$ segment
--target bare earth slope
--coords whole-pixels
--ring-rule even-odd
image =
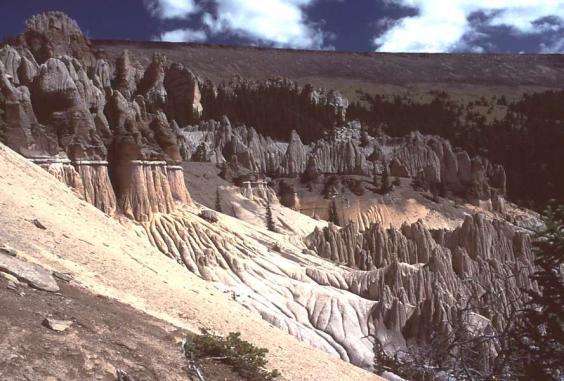
[[[78,284],[96,293],[118,300],[182,328],[194,329],[202,325],[223,334],[233,331],[241,331],[243,338],[269,350],[269,365],[280,370],[287,380],[367,380],[376,377],[335,357],[310,348],[296,339],[273,327],[235,302],[158,251],[142,236],[141,229],[128,222],[121,223],[108,217],[91,205],[79,199],[68,188],[46,172],[16,154],[4,146],[0,145],[0,233],[0,239],[22,252],[21,257],[54,270],[71,273]],[[45,226],[45,230],[37,228],[32,222],[35,218]]]
[[[52,293],[27,287],[23,284],[3,279],[0,275],[0,305],[18,307],[0,309],[0,372],[3,380],[19,381],[32,380],[88,380],[93,379],[114,380],[119,369],[135,380],[153,380],[188,381],[197,379],[190,376],[187,362],[181,350],[181,342],[189,333],[145,314],[131,307],[111,299],[95,295],[81,288],[60,281],[61,292]],[[205,362],[202,367],[205,379],[212,381],[241,381],[245,380],[226,365],[216,362]],[[63,332],[52,331],[41,323],[45,318],[62,320],[73,323]]]
[[[335,88],[350,96],[355,89],[384,91],[388,88],[402,88],[413,87],[458,89],[463,92],[478,93],[493,88],[506,92],[519,92],[533,89],[562,87],[564,82],[564,55],[517,55],[503,54],[491,55],[469,54],[409,54],[332,52],[221,46],[181,43],[118,41],[92,41],[94,47],[104,50],[112,62],[127,48],[145,67],[150,61],[154,52],[163,52],[171,61],[179,62],[192,69],[200,76],[215,81],[228,80],[237,75],[250,79],[264,79],[279,75],[301,82],[309,82],[318,87]]]

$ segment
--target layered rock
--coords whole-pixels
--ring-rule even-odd
[[[59,180],[75,190],[80,196],[84,196],[84,186],[80,175],[72,165],[70,160],[66,159],[46,158],[36,158],[31,160]]]
[[[44,63],[50,58],[66,55],[75,57],[88,66],[92,66],[95,62],[88,39],[84,36],[77,23],[62,12],[49,12],[33,16],[26,21],[24,33],[19,38],[19,42],[30,49],[38,63]]]
[[[155,212],[170,212],[173,208],[173,200],[189,204],[190,199],[177,164],[182,159],[176,137],[177,125],[170,125],[164,112],[167,98],[164,82],[166,59],[159,54],[143,73],[136,64],[131,64],[127,51],[116,65],[116,77],[112,80],[112,66],[99,54],[94,54],[89,43],[73,20],[56,11],[32,17],[26,24],[26,30],[19,38],[16,48],[7,46],[0,50],[0,106],[3,110],[1,127],[3,142],[29,158],[44,160],[44,168],[78,192],[86,200],[108,214],[114,214],[119,204],[129,217],[145,219]],[[162,161],[174,164],[169,171]],[[112,85],[126,95],[112,89]],[[137,211],[136,200],[141,200]]]
[[[116,199],[112,185],[110,181],[108,170],[108,161],[79,160],[73,163],[81,177],[84,189],[83,193],[85,200],[89,202],[107,214],[112,216],[116,211]]]
[[[173,196],[169,182],[169,177],[166,162],[152,161],[143,161],[135,160],[129,162],[130,169],[127,173],[123,173],[118,179],[119,183],[118,185],[119,193],[118,204],[122,212],[128,217],[140,221],[148,221],[154,213],[169,213],[175,210]],[[175,192],[178,196],[182,190],[177,188]],[[177,182],[174,186],[178,187]]]

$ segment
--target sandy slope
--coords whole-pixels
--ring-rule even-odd
[[[240,331],[245,339],[270,350],[269,358],[271,367],[279,368],[287,380],[368,380],[376,377],[332,356],[310,348],[268,324],[184,268],[158,252],[144,239],[140,229],[127,221],[119,222],[109,218],[89,204],[78,199],[69,189],[38,167],[20,157],[4,146],[0,144],[0,240],[22,251],[24,258],[55,270],[73,273],[77,282],[96,293],[114,298],[183,328],[194,329],[202,325],[223,334],[233,331]],[[30,222],[36,218],[48,228],[42,231]]]

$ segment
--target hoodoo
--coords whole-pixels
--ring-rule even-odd
[[[359,106],[336,89],[324,89],[289,78],[264,79],[235,77],[230,81],[209,80],[199,64],[178,58],[168,45],[160,51],[143,50],[136,42],[121,51],[85,37],[75,21],[57,11],[30,17],[22,34],[0,50],[0,158],[24,173],[0,175],[0,182],[26,184],[27,176],[59,180],[48,188],[78,209],[71,220],[85,226],[82,216],[91,216],[95,227],[92,262],[80,251],[47,253],[67,244],[68,233],[49,232],[49,250],[36,246],[37,255],[25,258],[56,271],[60,278],[64,269],[92,291],[108,295],[183,328],[208,328],[206,317],[225,335],[229,330],[217,322],[237,321],[238,330],[246,330],[241,318],[257,329],[256,342],[272,344],[267,333],[276,326],[275,336],[300,339],[271,348],[275,363],[289,379],[312,379],[307,356],[298,360],[301,369],[291,368],[292,348],[303,346],[305,353],[326,352],[328,373],[316,379],[339,380],[371,379],[379,355],[418,354],[436,345],[436,337],[451,337],[462,314],[468,340],[501,334],[508,326],[508,309],[521,310],[529,298],[524,290],[539,291],[539,286],[531,277],[536,269],[531,233],[542,224],[537,214],[507,201],[510,178],[505,168],[483,150],[458,148],[445,137],[413,131],[388,136],[379,125],[370,127],[350,116]],[[500,343],[489,341],[481,347],[477,368],[485,374],[493,369]],[[17,224],[39,223],[42,231],[62,223],[63,215],[38,211],[38,216],[22,216]],[[223,303],[216,317],[213,302],[197,306],[203,317],[186,314],[190,291],[202,302],[211,291],[214,303]],[[139,271],[121,281],[115,274],[129,266]],[[2,195],[0,206],[4,198],[29,211],[16,195]],[[38,197],[44,192],[16,189]],[[391,379],[399,377],[389,372],[380,372]],[[440,369],[448,379],[448,368]]]

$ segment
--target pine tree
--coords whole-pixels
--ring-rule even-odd
[[[207,148],[206,144],[202,142],[196,149],[191,158],[191,161],[198,162],[206,162],[208,161]]]
[[[215,208],[216,211],[220,213],[222,213],[221,200],[220,196],[219,187],[217,187],[216,190]]]
[[[388,168],[387,163],[384,163],[384,169],[382,177],[381,189],[381,193],[386,193],[390,191],[391,189],[390,177]]]
[[[329,221],[338,226],[340,225],[336,202],[334,198],[333,198],[329,206]]]
[[[535,262],[537,270],[531,278],[537,282],[539,291],[528,291],[531,298],[525,309],[523,321],[516,335],[521,338],[516,346],[521,354],[520,361],[516,362],[522,368],[520,372],[525,379],[533,380],[561,380],[564,373],[564,292],[564,205],[554,208],[548,208],[544,215],[545,228],[538,233],[534,242]]]
[[[376,166],[375,161],[373,164],[373,185],[377,191],[378,190],[379,190],[381,185],[379,179],[377,175]]]
[[[269,231],[275,232],[276,230],[275,223],[273,217],[271,208],[270,197],[268,197],[266,208],[266,224]]]

